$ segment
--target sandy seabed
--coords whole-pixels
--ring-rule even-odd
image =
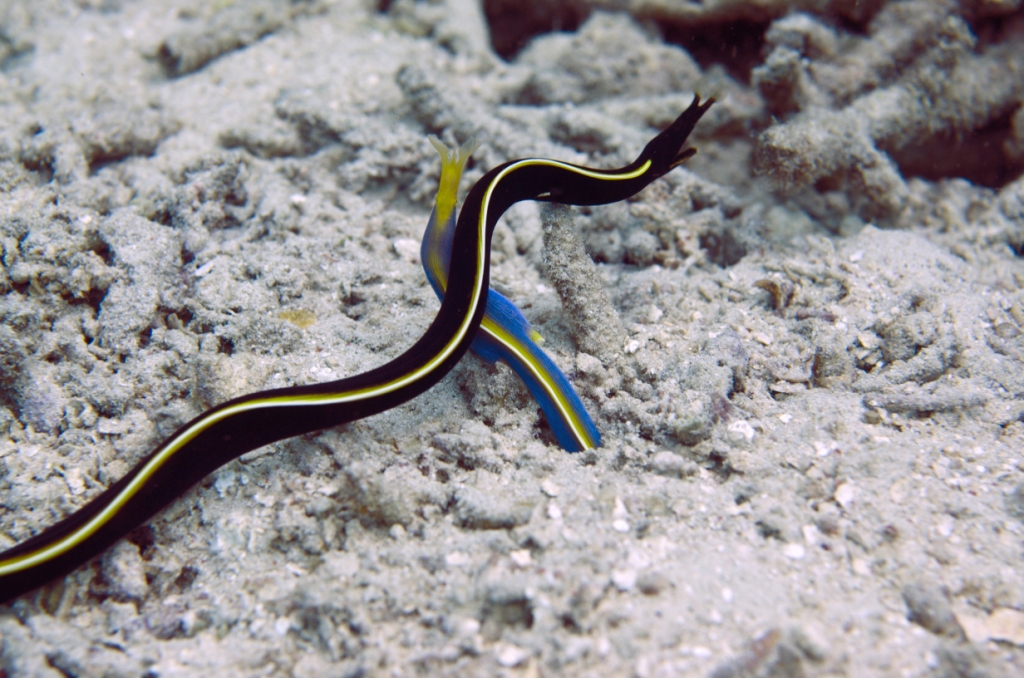
[[[95,497],[180,425],[214,404],[251,391],[341,378],[387,362],[416,342],[439,307],[417,260],[440,169],[427,133],[453,144],[474,135],[482,142],[462,189],[504,160],[535,155],[602,167],[624,166],[699,93],[718,98],[689,141],[700,154],[628,202],[567,212],[516,205],[494,233],[492,285],[521,307],[582,397],[604,437],[601,449],[565,454],[514,373],[469,355],[431,391],[380,416],[259,449],[221,469],[105,554],[62,580],[0,608],[0,676],[774,676],[1024,676],[1024,179],[1024,14],[1015,0],[600,2],[237,0],[11,0],[0,4],[0,549],[23,541]],[[563,243],[584,244],[591,258],[564,258]]]

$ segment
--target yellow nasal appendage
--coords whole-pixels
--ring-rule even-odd
[[[469,138],[459,149],[450,149],[434,135],[429,135],[428,139],[442,157],[442,168],[438,191],[435,202],[437,223],[445,224],[455,208],[459,183],[465,165],[471,155],[479,146],[479,142],[474,138]]]

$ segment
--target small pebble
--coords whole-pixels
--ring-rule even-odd
[[[514,645],[505,644],[498,647],[495,652],[495,658],[499,665],[506,668],[510,668],[518,666],[525,662],[530,656],[530,652],[527,650]]]
[[[801,529],[805,542],[811,546],[816,546],[822,542],[822,535],[818,528],[814,525],[806,524]]]
[[[942,514],[937,521],[935,527],[937,532],[942,536],[948,539],[953,534],[955,527],[956,519],[952,516],[948,514]]]
[[[834,497],[836,502],[844,509],[848,510],[853,504],[856,494],[855,488],[849,483],[842,483],[836,488]]]
[[[881,344],[881,340],[879,336],[872,332],[862,332],[857,334],[858,341],[862,347],[871,350],[878,348]]]
[[[613,513],[613,518],[618,519],[629,519],[629,514],[624,503],[618,495],[615,498]]]
[[[755,429],[747,422],[742,420],[738,420],[731,423],[728,427],[729,438],[734,442],[740,442],[745,441],[748,443],[752,441],[755,435]]]
[[[118,541],[110,550],[105,552],[101,559],[101,567],[107,588],[106,593],[117,602],[140,601],[147,595],[149,588],[144,569],[144,565],[137,546],[126,540]]]
[[[547,479],[542,482],[541,487],[542,492],[547,496],[551,498],[554,498],[558,496],[560,492],[560,487],[551,480]]]
[[[920,582],[912,582],[903,587],[901,593],[903,601],[907,608],[907,619],[912,622],[937,635],[959,640],[965,640],[965,634],[951,608],[950,602],[944,591],[937,586],[930,583]]]
[[[988,630],[989,638],[1011,643],[1019,647],[1024,645],[1024,613],[1010,608],[995,608],[989,617],[986,624]]]
[[[651,468],[660,475],[675,477],[679,477],[684,467],[686,460],[680,456],[671,452],[665,451],[656,453],[651,460]]]
[[[392,245],[395,253],[405,260],[411,263],[418,263],[420,252],[420,243],[415,239],[395,239]]]
[[[360,568],[359,558],[356,554],[348,552],[338,552],[332,551],[325,555],[324,559],[324,563],[331,576],[339,578],[347,577],[351,577],[358,573]]]
[[[1020,330],[1014,325],[1010,323],[1001,323],[995,326],[994,330],[997,335],[1002,338],[1014,338],[1020,334]]]
[[[611,575],[612,584],[621,591],[625,592],[633,589],[637,583],[638,575],[635,570],[628,569],[626,570],[614,570]]]
[[[666,576],[658,572],[646,572],[638,576],[636,583],[637,587],[643,594],[651,596],[656,595],[671,587],[671,580]]]
[[[81,494],[85,491],[85,483],[83,478],[81,469],[77,467],[71,467],[64,473],[64,478],[71,494],[75,496]]]
[[[815,452],[818,457],[825,457],[838,449],[838,444],[834,441],[824,441],[818,440],[813,442]]]
[[[786,557],[793,560],[803,560],[806,556],[806,550],[803,545],[796,543],[789,543],[784,547],[783,552]]]
[[[822,533],[829,535],[834,536],[839,532],[840,527],[839,512],[837,508],[830,504],[819,505],[820,514],[814,519],[814,523]]]
[[[531,564],[532,560],[530,551],[526,549],[512,551],[509,555],[510,558],[515,565],[525,568]]]
[[[445,556],[445,561],[448,566],[458,566],[466,564],[469,562],[468,556],[464,553],[458,551],[454,551]]]

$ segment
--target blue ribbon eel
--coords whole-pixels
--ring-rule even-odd
[[[415,345],[390,362],[366,372],[338,380],[251,393],[213,407],[179,428],[118,480],[78,510],[21,543],[0,552],[0,605],[23,595],[81,566],[150,518],[214,470],[245,453],[273,442],[353,421],[388,410],[428,390],[452,369],[470,347],[487,360],[505,359],[527,384],[541,405],[560,443],[569,451],[599,445],[599,435],[563,374],[536,346],[528,323],[512,303],[489,289],[490,239],[498,219],[512,205],[523,200],[552,201],[575,205],[599,205],[627,199],[672,170],[695,152],[683,144],[714,99],[701,104],[699,95],[692,103],[670,126],[649,142],[635,162],[619,169],[596,169],[543,158],[512,159],[489,170],[470,190],[456,223],[454,216],[456,189],[465,161],[476,145],[469,144],[453,154],[437,142],[447,168],[422,252],[427,273],[442,302],[436,318]]]
[[[531,326],[520,310],[508,299],[493,289],[488,288],[485,315],[471,345],[471,350],[479,357],[492,364],[501,359],[518,375],[539,405],[560,446],[571,453],[600,446],[600,434],[579,397],[564,374],[538,345],[543,339]],[[438,191],[421,246],[421,260],[428,279],[439,300],[443,300],[447,283],[453,234],[455,229],[457,191],[465,164],[479,144],[472,138],[457,149],[450,149],[432,134],[428,139],[441,156],[442,168]]]

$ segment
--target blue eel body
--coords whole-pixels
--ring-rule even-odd
[[[485,317],[471,345],[471,351],[492,365],[498,360],[506,362],[524,383],[541,408],[559,444],[567,451],[575,452],[600,446],[600,434],[579,397],[564,374],[538,345],[535,340],[542,340],[519,309],[508,299],[493,289],[488,289]],[[458,149],[449,149],[433,136],[430,141],[442,156],[442,174],[437,197],[421,246],[421,260],[428,279],[439,300],[443,298],[447,282],[452,241],[456,220],[455,200],[464,164],[478,145],[471,140]]]

